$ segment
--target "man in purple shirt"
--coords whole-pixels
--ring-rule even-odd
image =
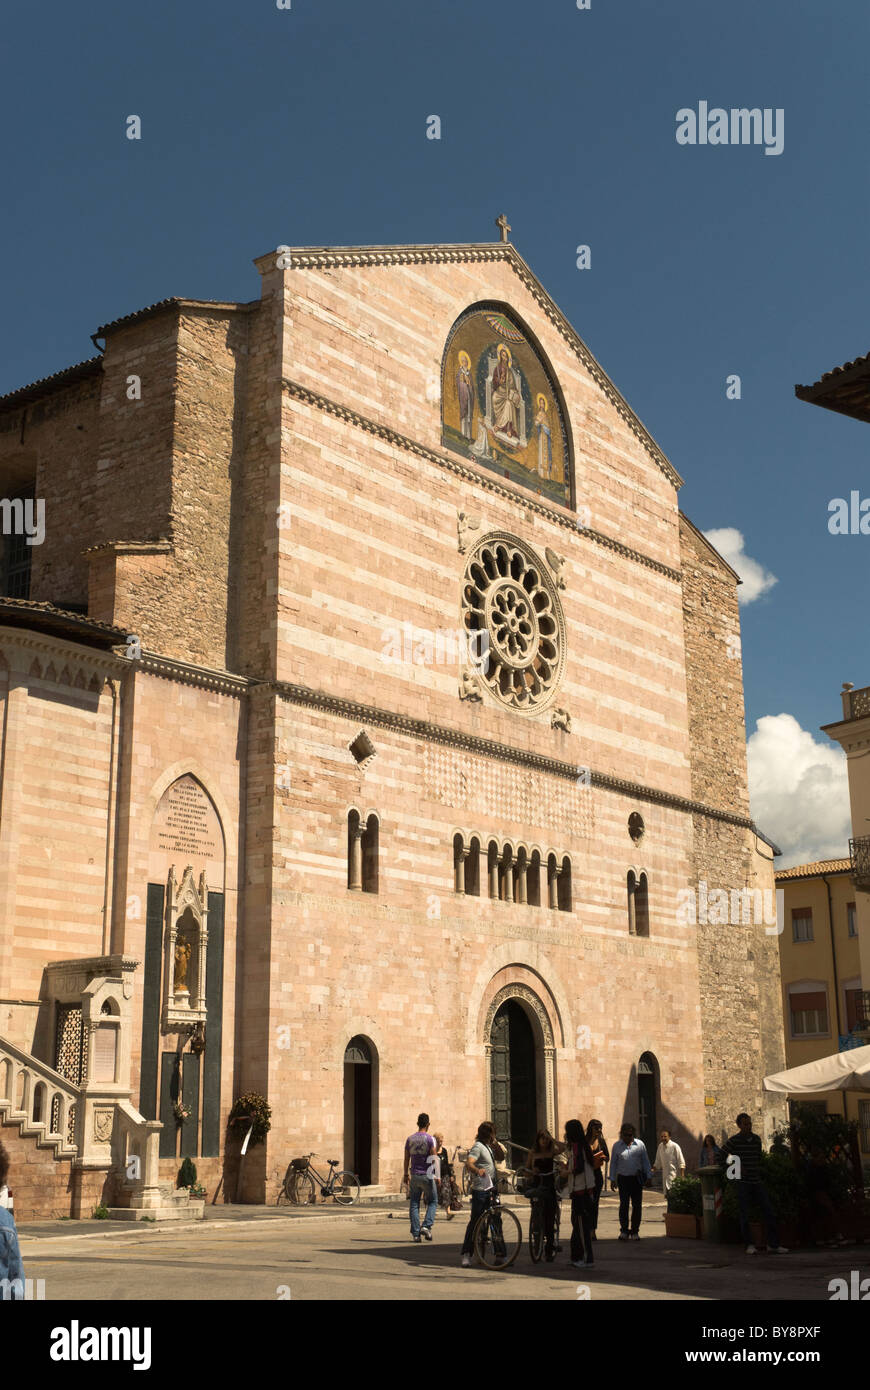
[[[437,1147],[433,1136],[427,1132],[430,1121],[427,1114],[423,1113],[418,1116],[416,1133],[408,1137],[405,1144],[404,1158],[403,1184],[409,1183],[410,1221],[412,1238],[418,1244],[423,1239],[430,1240],[438,1204],[434,1155]],[[425,1195],[427,1207],[421,1230],[420,1219],[420,1199]]]

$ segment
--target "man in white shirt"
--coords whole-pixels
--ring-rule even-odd
[[[652,1168],[663,1173],[663,1190],[666,1195],[670,1187],[677,1177],[684,1177],[686,1168],[685,1161],[682,1151],[678,1144],[671,1139],[670,1130],[662,1129],[660,1133],[660,1141]]]

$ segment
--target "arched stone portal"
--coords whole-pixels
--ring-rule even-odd
[[[486,1086],[487,1104],[500,1139],[509,1138],[516,1146],[532,1145],[537,1128],[555,1129],[555,1041],[551,1022],[543,1002],[529,986],[519,983],[510,983],[497,991],[490,1002],[484,1022],[483,1037],[486,1059]],[[514,1164],[520,1156],[517,1149],[508,1155]]]

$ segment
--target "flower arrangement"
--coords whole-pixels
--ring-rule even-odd
[[[190,1107],[185,1105],[181,1100],[176,1100],[173,1104],[173,1114],[177,1124],[182,1124],[190,1118],[191,1112]]]

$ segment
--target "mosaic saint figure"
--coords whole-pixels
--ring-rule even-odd
[[[519,410],[521,403],[521,394],[517,379],[511,364],[511,354],[505,346],[499,346],[498,362],[494,370],[492,380],[492,420],[494,431],[511,439],[519,440]]]
[[[458,356],[459,367],[456,377],[456,383],[462,434],[467,440],[472,438],[472,424],[474,404],[474,388],[471,372],[471,363],[468,353],[462,349]]]
[[[552,479],[552,438],[548,415],[548,405],[547,398],[540,392],[536,398],[537,410],[534,421],[534,425],[537,436],[538,454],[538,460],[537,471],[542,478]]]

